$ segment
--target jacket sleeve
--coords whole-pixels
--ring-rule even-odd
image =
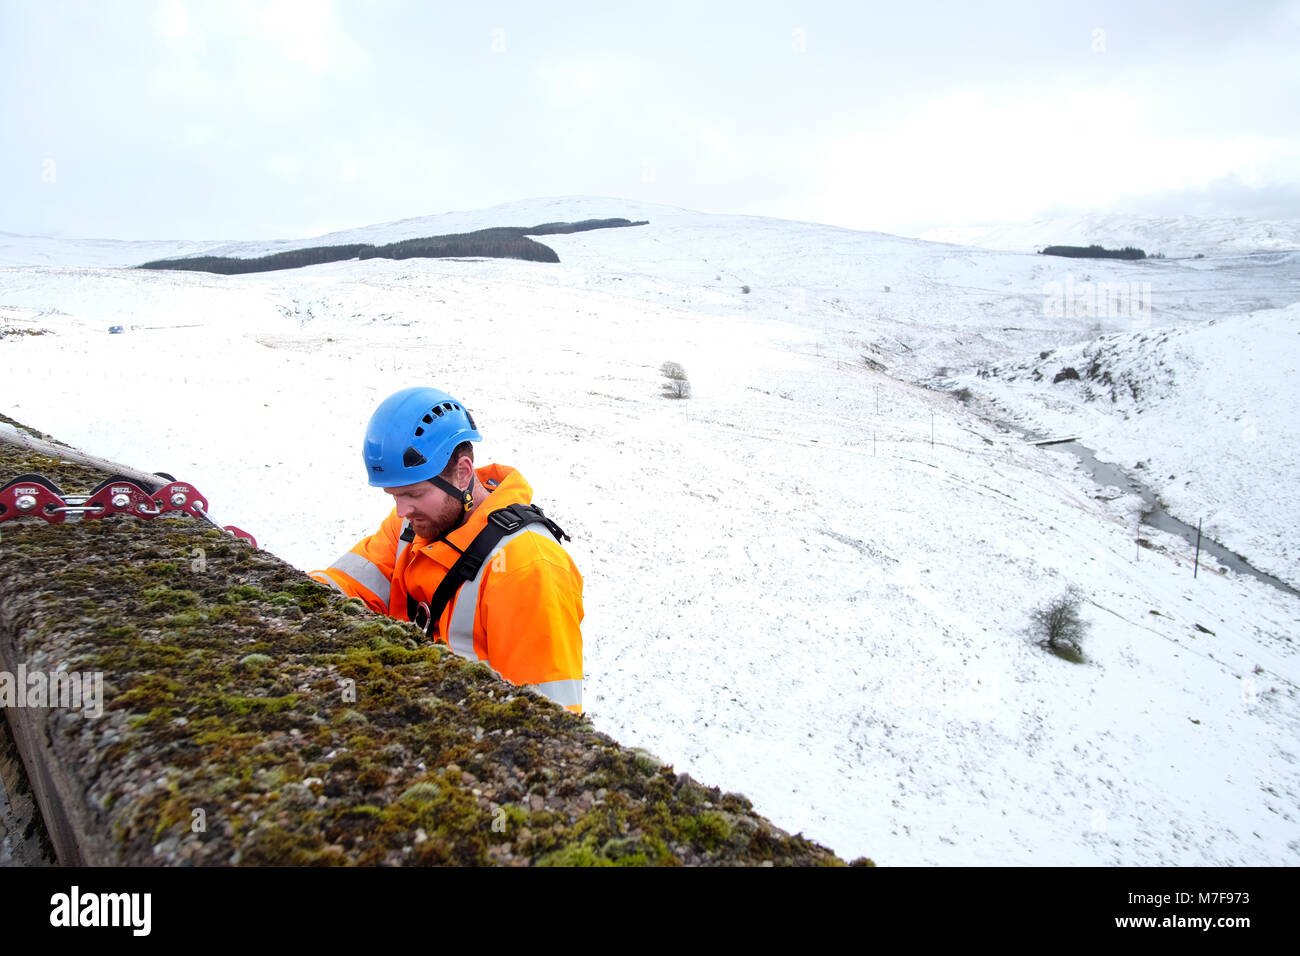
[[[363,539],[326,569],[309,572],[311,577],[349,596],[363,600],[369,608],[379,613],[388,614],[391,589],[391,579],[396,561],[397,539],[401,524],[394,509],[377,532]]]
[[[506,566],[494,568],[485,582],[477,616],[482,622],[489,664],[511,683],[532,685],[538,692],[576,713],[582,713],[583,656],[580,626],[583,617],[582,578],[570,557],[557,545],[547,549],[534,546],[519,548],[513,546],[503,553]]]

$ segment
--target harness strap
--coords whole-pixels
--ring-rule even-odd
[[[414,540],[415,535],[414,531],[413,524],[409,519],[405,519],[398,540],[396,555],[395,567],[399,564],[403,553],[406,549]]]
[[[447,605],[464,583],[477,579],[484,564],[492,558],[503,538],[534,524],[543,524],[559,543],[570,537],[537,506],[517,503],[490,513],[487,523],[449,570],[426,605],[408,595],[407,604],[408,618],[415,623],[431,638],[435,637],[438,623]]]

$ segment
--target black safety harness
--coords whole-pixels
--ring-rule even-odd
[[[531,524],[543,524],[558,542],[570,540],[568,535],[536,505],[518,503],[490,512],[486,524],[449,570],[427,604],[416,600],[408,595],[407,602],[408,619],[414,622],[431,638],[436,637],[437,625],[445,608],[462,585],[476,577],[503,537]],[[407,524],[401,535],[401,540],[411,543],[415,536],[413,527]]]

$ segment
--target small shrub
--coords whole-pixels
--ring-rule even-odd
[[[1032,632],[1039,637],[1038,645],[1062,658],[1075,663],[1083,663],[1082,642],[1090,625],[1079,615],[1083,596],[1077,588],[1070,586],[1062,595],[1030,612]]]
[[[681,399],[690,398],[691,388],[684,369],[679,363],[672,361],[665,361],[661,366],[660,371],[667,381],[663,384],[663,395],[668,398]]]
[[[742,285],[741,290],[743,294],[748,294],[752,291],[749,285]]]

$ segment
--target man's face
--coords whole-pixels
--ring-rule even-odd
[[[411,485],[384,489],[385,493],[392,494],[399,518],[411,520],[415,533],[420,537],[431,540],[439,538],[455,527],[461,516],[463,509],[460,503],[425,480]]]

